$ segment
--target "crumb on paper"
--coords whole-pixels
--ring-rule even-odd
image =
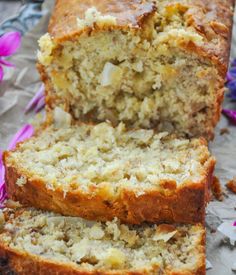
[[[209,270],[207,269],[212,269],[213,266],[212,265],[210,261],[206,259],[206,269]]]
[[[211,228],[213,229],[210,229],[210,233],[212,234],[216,233],[217,230],[215,228]]]
[[[219,179],[215,176],[213,176],[213,180],[211,185],[211,189],[214,196],[217,200],[222,201],[223,201],[223,192]]]
[[[223,241],[221,242],[228,243],[229,241],[230,245],[234,246],[236,241],[235,228],[233,225],[233,221],[226,221],[222,223],[217,229],[219,232],[223,234],[226,238],[221,240]]]
[[[228,128],[223,128],[221,129],[220,130],[220,135],[229,134],[230,134],[230,132]]]
[[[228,189],[232,192],[236,194],[236,178],[235,176],[232,180],[228,181],[226,185]]]

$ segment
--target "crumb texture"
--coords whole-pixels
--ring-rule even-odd
[[[171,182],[174,188],[190,183],[194,183],[205,182],[209,161],[211,158],[206,145],[201,139],[194,139],[190,140],[176,137],[165,132],[160,133],[156,133],[152,130],[146,130],[142,129],[127,131],[122,123],[115,128],[108,123],[101,123],[97,125],[82,124],[79,126],[74,126],[58,129],[50,127],[42,131],[42,133],[18,145],[17,149],[9,154],[6,161],[7,166],[17,167],[18,172],[23,176],[16,181],[19,186],[24,186],[25,180],[23,175],[27,175],[27,179],[41,179],[46,183],[48,188],[53,189],[59,186],[65,191],[77,189],[92,193],[98,187],[104,188],[111,196],[118,196],[122,189],[129,189],[139,195],[148,190],[161,190],[163,181]]]
[[[122,121],[129,127],[156,128],[162,131],[177,132],[187,136],[198,136],[203,135],[208,139],[212,137],[214,127],[219,117],[223,90],[224,78],[227,65],[232,14],[230,1],[208,1],[197,0],[172,1],[160,0],[156,2],[135,0],[129,1],[102,1],[100,5],[97,1],[85,1],[81,4],[74,0],[67,1],[58,1],[49,28],[49,32],[39,40],[40,50],[38,54],[40,72],[46,84],[48,109],[53,109],[57,106],[72,114],[73,118],[86,121],[102,121],[109,120],[115,125]]]
[[[47,212],[44,212],[32,209],[23,210],[14,213],[13,209],[8,212],[9,219],[4,224],[0,235],[1,243],[15,250],[27,252],[38,256],[42,259],[71,264],[72,263],[74,268],[78,268],[85,271],[102,270],[136,271],[139,274],[144,271],[148,274],[155,274],[160,268],[164,271],[185,271],[195,275],[195,271],[204,266],[204,250],[203,246],[204,234],[204,230],[202,226],[198,225],[192,226],[188,225],[182,226],[177,226],[164,224],[151,226],[145,225],[140,227],[134,226],[129,226],[122,224],[116,219],[111,222],[102,223],[96,222],[89,222],[80,218],[66,217]]]

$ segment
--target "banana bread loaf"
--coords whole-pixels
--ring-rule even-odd
[[[179,275],[184,274],[205,275],[205,231],[202,225],[185,225],[181,226],[164,224],[156,225],[129,226],[122,224],[116,219],[110,222],[103,223],[97,222],[89,222],[76,217],[67,217],[48,212],[44,212],[30,208],[14,210],[6,209],[0,214],[2,221],[0,232],[0,274],[36,275],[47,275],[51,274],[76,275],[140,275],[148,274]]]
[[[72,114],[75,119],[87,121],[104,121],[108,119],[116,126],[122,120],[128,127],[153,128],[169,132],[176,131],[187,136],[204,136],[208,139],[212,138],[214,127],[219,119],[221,102],[223,97],[223,86],[228,63],[234,0],[153,0],[104,0],[100,1],[90,0],[57,0],[51,19],[47,33],[39,40],[40,50],[38,54],[39,63],[38,67],[42,78],[46,85],[46,101],[48,110],[53,109],[57,106]]]
[[[26,205],[57,212],[65,215],[78,216],[93,220],[107,221],[117,217],[123,222],[138,224],[144,221],[155,222],[162,222],[193,223],[204,222],[206,204],[209,199],[209,188],[215,161],[210,155],[206,143],[203,139],[189,139],[178,138],[166,132],[156,133],[152,130],[126,130],[124,124],[120,123],[116,128],[105,122],[95,125],[82,124],[78,126],[61,127],[58,129],[52,126],[45,129],[32,138],[18,145],[14,151],[4,153],[4,161],[6,169],[6,184],[9,197]]]

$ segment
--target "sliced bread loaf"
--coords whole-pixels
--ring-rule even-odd
[[[67,217],[52,213],[31,209],[5,209],[1,215],[2,221],[0,232],[0,274],[37,275],[57,274],[70,275],[129,275],[160,274],[167,275],[196,274],[201,275],[205,274],[205,231],[202,225],[185,225],[181,226],[164,224],[156,225],[128,226],[120,223],[117,219],[107,223],[91,222],[75,217]]]
[[[194,139],[190,140],[176,137],[165,132],[156,133],[152,130],[126,130],[124,124],[120,124],[115,128],[106,122],[95,125],[82,124],[77,126],[54,128],[52,126],[45,129],[32,138],[18,145],[14,151],[4,153],[4,161],[6,169],[6,184],[9,197],[29,206],[57,212],[65,215],[78,216],[88,219],[106,221],[118,217],[121,221],[136,224],[146,221],[153,222],[172,222],[189,223],[204,222],[206,204],[209,199],[209,187],[215,162],[214,158],[211,157],[204,139]]]
[[[48,109],[53,109],[57,106],[72,114],[75,119],[83,120],[102,121],[109,119],[116,126],[121,120],[131,127],[150,128],[156,128],[160,131],[177,131],[188,136],[204,136],[210,139],[213,135],[214,127],[219,118],[225,77],[228,62],[233,12],[233,0],[178,0],[174,1],[160,0],[153,1],[135,0],[90,0],[57,0],[49,26],[48,33],[39,40],[40,50],[38,56],[40,74],[46,85],[46,101]]]

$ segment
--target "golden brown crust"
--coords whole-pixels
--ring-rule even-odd
[[[10,198],[18,201],[24,205],[52,211],[60,213],[64,215],[77,216],[92,220],[99,220],[104,221],[111,220],[117,216],[122,222],[134,224],[139,224],[145,221],[151,222],[184,223],[204,223],[205,215],[205,207],[209,199],[210,186],[215,162],[214,158],[209,159],[206,165],[206,173],[202,182],[196,183],[188,183],[176,188],[169,182],[166,181],[161,185],[166,187],[163,192],[156,190],[150,190],[138,196],[131,190],[122,190],[120,195],[116,199],[109,197],[106,192],[99,188],[93,193],[89,194],[79,190],[69,191],[65,194],[60,186],[54,190],[47,188],[45,182],[32,179],[26,174],[22,175],[22,173],[18,172],[16,167],[11,166],[7,161],[7,156],[10,152],[4,152],[4,161],[6,168],[6,181],[7,191]],[[26,177],[27,181],[23,186],[17,186],[16,181],[22,176]]]
[[[199,55],[199,57],[203,57],[209,59],[218,66],[220,72],[223,77],[227,70],[229,56],[233,16],[234,0],[193,0],[186,3],[180,3],[187,7],[188,9],[185,15],[185,24],[194,28],[198,33],[204,37],[204,42],[203,46],[194,46],[190,43],[182,45],[185,49]],[[93,30],[90,27],[82,31],[78,28],[77,17],[84,18],[85,13],[88,8],[93,7],[97,8],[102,14],[108,14],[117,18],[117,25],[109,26],[109,29],[120,28],[140,27],[149,15],[153,14],[155,10],[155,6],[150,2],[142,0],[134,0],[130,1],[126,0],[119,1],[113,0],[105,0],[101,1],[91,0],[84,0],[79,2],[76,0],[57,0],[53,11],[48,30],[55,41],[63,41],[72,39],[84,31],[89,33]],[[175,5],[177,1],[173,3],[167,2],[167,5]],[[156,3],[158,9],[158,1]]]
[[[213,179],[211,187],[212,192],[215,198],[220,201],[223,201],[224,197],[223,196],[223,192],[219,179],[215,176],[213,176]]]
[[[187,15],[187,23],[195,28],[196,31],[204,36],[205,40],[204,46],[201,48],[196,48],[197,52],[196,53],[203,57],[207,57],[211,59],[213,63],[217,64],[222,76],[226,73],[227,69],[230,50],[232,26],[233,20],[233,13],[234,1],[232,0],[192,0],[191,5],[192,7],[188,10]]]
[[[52,37],[57,41],[64,41],[73,37],[79,35],[83,32],[91,33],[92,29],[90,26],[82,30],[78,28],[77,19],[78,17],[82,19],[84,18],[84,15],[87,9],[94,7],[103,14],[108,14],[116,18],[117,24],[112,26],[106,26],[110,29],[117,29],[130,27],[135,28],[140,28],[147,17],[155,11],[155,7],[152,3],[148,3],[142,0],[123,0],[119,1],[113,0],[105,0],[101,1],[93,0],[84,0],[79,2],[76,0],[57,0],[55,6],[52,16],[50,21],[48,30]],[[95,31],[101,30],[98,26],[97,26]],[[102,28],[106,28],[104,25]]]

